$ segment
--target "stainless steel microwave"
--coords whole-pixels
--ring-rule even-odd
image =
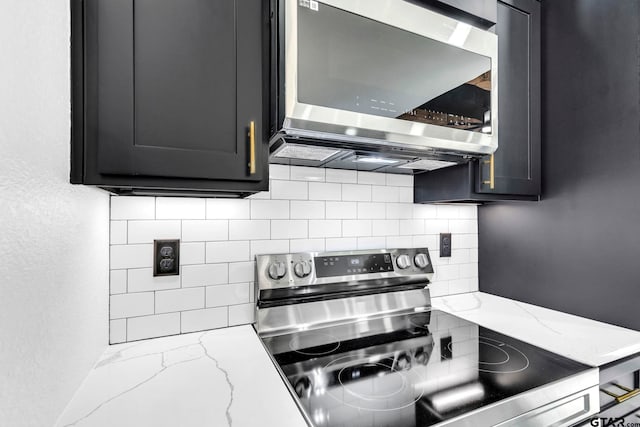
[[[498,145],[497,38],[495,34],[424,8],[417,3],[402,0],[272,0],[271,91],[271,162],[360,169],[406,172],[442,167],[493,153]]]

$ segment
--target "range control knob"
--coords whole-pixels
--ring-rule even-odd
[[[400,269],[404,269],[408,268],[411,264],[411,261],[408,255],[404,254],[399,256],[398,256],[396,260],[396,264]]]
[[[268,270],[269,277],[274,280],[279,280],[285,276],[287,270],[286,266],[284,262],[277,261],[270,264]]]
[[[294,266],[294,272],[297,277],[302,278],[306,277],[307,276],[311,273],[311,266],[309,262],[304,260],[297,262]]]
[[[422,253],[417,253],[414,258],[414,262],[417,267],[422,269],[423,268],[427,267],[429,264],[429,260],[426,254]]]

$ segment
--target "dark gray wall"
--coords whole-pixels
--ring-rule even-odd
[[[614,324],[640,330],[640,126],[639,39],[640,3],[636,0],[576,0],[568,1],[548,0],[543,2],[543,201],[536,203],[504,203],[482,206],[479,210],[479,253],[480,290]]]

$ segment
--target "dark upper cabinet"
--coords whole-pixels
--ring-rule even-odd
[[[268,9],[261,0],[72,0],[73,105],[72,182],[96,185],[121,193],[186,194],[249,194],[268,188],[267,122],[268,83]]]
[[[498,0],[496,32],[498,36],[498,76],[499,116],[498,129],[499,147],[493,157],[461,165],[420,174],[415,177],[415,202],[518,200],[537,200],[541,192],[541,128],[540,95],[541,91],[540,48],[540,3],[536,0]]]

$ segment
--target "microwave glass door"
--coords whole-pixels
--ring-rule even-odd
[[[335,109],[488,134],[492,134],[491,111],[491,58],[460,48],[472,27],[458,22],[447,43],[435,40],[319,2],[302,0],[298,2],[297,48],[298,52],[297,91],[298,102]]]

